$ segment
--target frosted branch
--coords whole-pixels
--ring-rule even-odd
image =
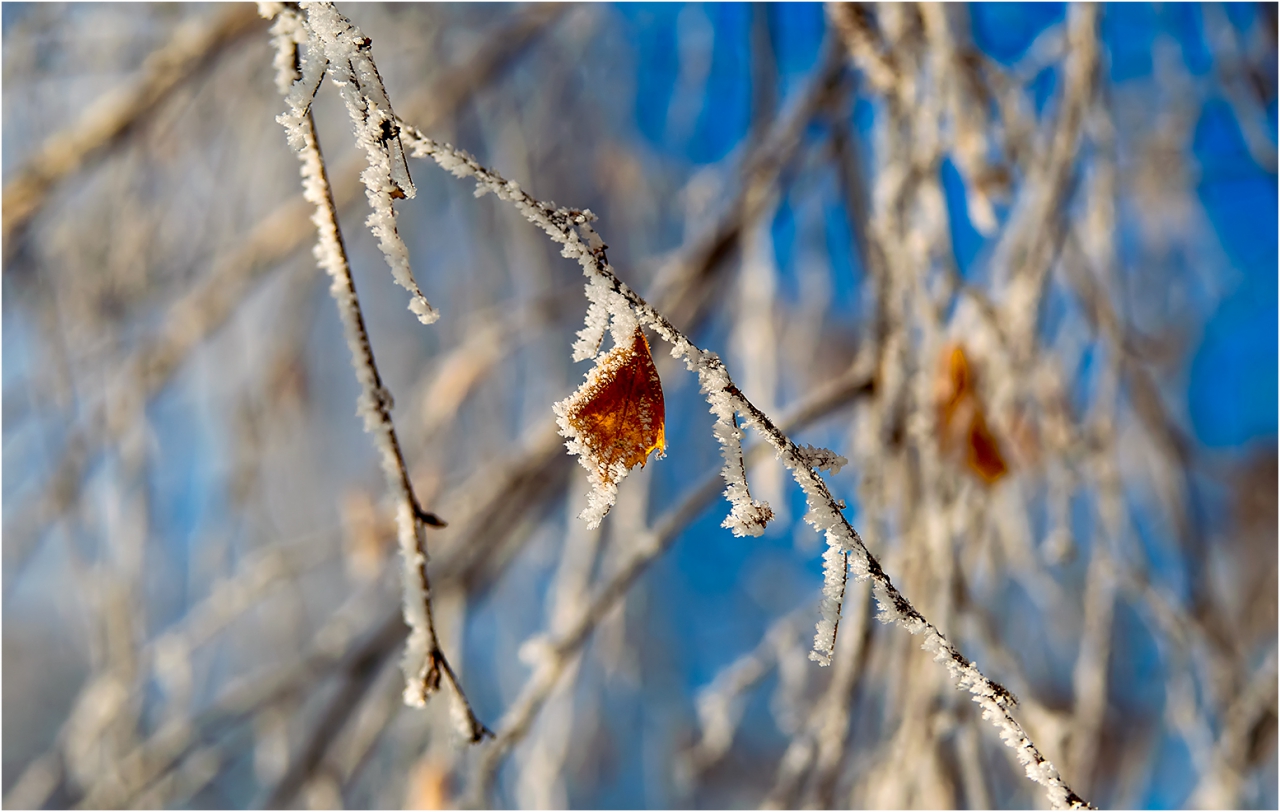
[[[1008,691],[982,674],[899,592],[842,512],[842,505],[831,495],[824,479],[813,467],[811,454],[801,450],[735,387],[718,356],[697,347],[662,315],[619,279],[607,259],[604,243],[584,238],[580,228],[596,218],[589,210],[559,208],[528,195],[518,184],[477,163],[470,154],[430,139],[412,126],[402,123],[401,134],[414,157],[428,157],[459,178],[475,179],[477,197],[490,192],[509,203],[562,247],[562,256],[578,261],[588,279],[599,279],[610,290],[626,298],[639,322],[670,343],[672,356],[684,360],[689,369],[698,373],[718,418],[731,410],[761,434],[792,474],[806,495],[809,510],[806,521],[825,536],[829,547],[824,557],[824,601],[812,658],[828,665],[833,649],[848,570],[859,580],[869,579],[884,622],[893,622],[925,640],[922,645],[944,664],[958,688],[969,691],[1023,765],[1029,777],[1047,788],[1049,800],[1056,809],[1087,806],[1062,780],[1056,769],[1039,751],[1010,712],[1016,700]],[[718,430],[723,448],[741,439]]]

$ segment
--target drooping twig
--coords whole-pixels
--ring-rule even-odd
[[[398,538],[404,563],[402,570],[404,613],[410,632],[402,664],[406,680],[405,703],[421,707],[443,678],[448,681],[465,719],[467,736],[475,743],[489,733],[475,715],[439,643],[432,614],[425,534],[427,526],[442,526],[442,521],[423,509],[414,493],[391,416],[392,400],[379,375],[351,274],[309,104],[328,56],[310,36],[306,58],[300,62],[295,54],[306,27],[299,13],[291,9],[280,10],[272,33],[283,57],[276,64],[296,77],[287,100],[292,110],[280,118],[301,161],[305,197],[317,207],[314,220],[320,235],[315,255],[332,280],[330,291],[338,307],[362,393],[358,407],[366,432],[373,435],[390,492],[396,501]]]

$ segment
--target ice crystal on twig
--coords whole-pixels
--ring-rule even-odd
[[[722,474],[727,484],[725,494],[731,505],[731,511],[722,524],[737,536],[760,536],[773,516],[773,511],[766,503],[753,499],[747,486],[741,441],[744,435],[737,423],[737,413],[729,390],[732,384],[719,358],[713,353],[707,353],[696,366],[702,390],[708,401],[711,413],[716,416],[713,431],[720,446],[724,460]]]

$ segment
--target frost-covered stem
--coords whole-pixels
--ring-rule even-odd
[[[562,247],[562,256],[578,261],[588,279],[598,278],[615,294],[624,298],[641,324],[648,326],[672,346],[672,354],[702,376],[723,376],[724,387],[720,392],[735,411],[763,436],[806,493],[810,511],[806,520],[826,535],[829,549],[825,557],[827,585],[824,589],[824,607],[814,654],[816,659],[830,658],[845,575],[839,570],[846,564],[859,579],[870,579],[883,621],[892,621],[924,639],[922,646],[944,664],[957,686],[973,694],[973,700],[983,708],[983,716],[1000,729],[1002,739],[1013,749],[1031,779],[1047,787],[1049,800],[1056,809],[1088,805],[1065,784],[1052,764],[1042,755],[1010,712],[1016,700],[1008,691],[982,674],[900,593],[842,513],[843,505],[832,497],[822,477],[816,472],[812,454],[802,450],[736,388],[717,355],[699,348],[619,278],[607,260],[606,248],[588,224],[595,218],[591,211],[559,208],[530,196],[517,185],[476,162],[469,154],[431,140],[415,128],[402,122],[401,135],[415,157],[429,157],[458,177],[472,177],[477,183],[476,196],[490,192],[510,203]]]
[[[448,680],[457,701],[462,703],[472,742],[480,741],[488,732],[475,715],[439,643],[435,629],[427,565],[425,526],[443,526],[443,522],[422,508],[414,493],[390,413],[392,402],[390,394],[383,386],[373,355],[336,221],[336,213],[320,161],[318,177],[325,190],[324,231],[331,226],[333,241],[328,247],[337,251],[329,258],[334,264],[325,268],[335,280],[330,290],[339,305],[357,373],[364,389],[360,408],[367,430],[375,435],[388,485],[398,502],[397,522],[401,551],[405,561],[404,586],[404,613],[411,630],[403,663],[406,679],[405,700],[407,704],[421,706],[429,694],[438,689],[442,676]]]
[[[426,526],[444,526],[442,521],[422,507],[414,492],[391,416],[392,398],[381,379],[363,318],[337,218],[337,213],[309,106],[325,57],[314,48],[310,48],[287,97],[291,110],[280,117],[292,147],[297,151],[302,167],[304,195],[316,208],[313,220],[320,235],[314,254],[332,281],[330,292],[338,307],[356,375],[362,389],[357,411],[362,418],[365,431],[373,435],[388,487],[397,505],[397,533],[404,564],[402,572],[404,618],[410,630],[402,665],[406,682],[404,698],[407,705],[422,706],[429,694],[438,689],[442,676],[447,679],[466,718],[469,737],[475,743],[489,733],[475,716],[438,641],[432,613],[425,532]],[[276,61],[282,77],[288,75],[298,60],[288,57],[290,51],[296,54],[301,22],[295,11],[282,10],[273,29],[279,54],[286,55]]]

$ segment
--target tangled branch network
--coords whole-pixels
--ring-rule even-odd
[[[769,417],[742,394],[717,354],[700,348],[619,278],[607,258],[607,246],[592,225],[596,218],[589,210],[559,207],[536,198],[451,145],[438,143],[394,115],[371,54],[371,42],[329,3],[304,3],[300,9],[267,3],[260,10],[273,19],[278,83],[290,110],[279,117],[301,162],[306,198],[316,207],[317,259],[333,280],[331,291],[339,308],[362,392],[359,411],[378,448],[389,489],[396,501],[400,547],[404,564],[404,613],[411,630],[403,662],[406,703],[420,706],[444,677],[452,687],[463,732],[476,743],[489,731],[477,720],[437,640],[432,619],[425,537],[425,527],[441,523],[417,503],[391,420],[391,398],[379,376],[350,273],[309,107],[325,76],[338,86],[369,164],[362,176],[372,211],[367,222],[396,279],[410,294],[410,308],[425,325],[439,317],[414,280],[406,248],[397,231],[394,201],[415,194],[404,156],[430,158],[457,177],[474,179],[477,197],[490,192],[509,203],[562,248],[562,257],[578,261],[588,281],[586,323],[573,350],[575,361],[598,357],[606,329],[617,347],[625,345],[638,327],[648,328],[670,345],[670,353],[696,374],[715,420],[714,431],[724,458],[725,495],[732,509],[723,524],[739,536],[760,536],[773,513],[767,504],[752,498],[746,480],[742,444],[744,424],[757,432],[773,449],[807,497],[807,522],[826,538],[823,595],[811,659],[824,666],[831,663],[849,576],[870,582],[882,622],[893,623],[922,638],[921,646],[943,664],[958,688],[968,691],[1023,765],[1029,778],[1045,787],[1054,808],[1087,807],[1028,736],[1011,712],[1017,702],[1010,692],[987,677],[903,596],[844,515],[844,503],[833,496],[821,472],[834,473],[848,461],[826,449],[798,446]],[[619,475],[607,481],[595,477],[588,505],[581,516],[591,527],[598,524],[616,500]],[[567,445],[591,472],[593,464],[571,438]]]

